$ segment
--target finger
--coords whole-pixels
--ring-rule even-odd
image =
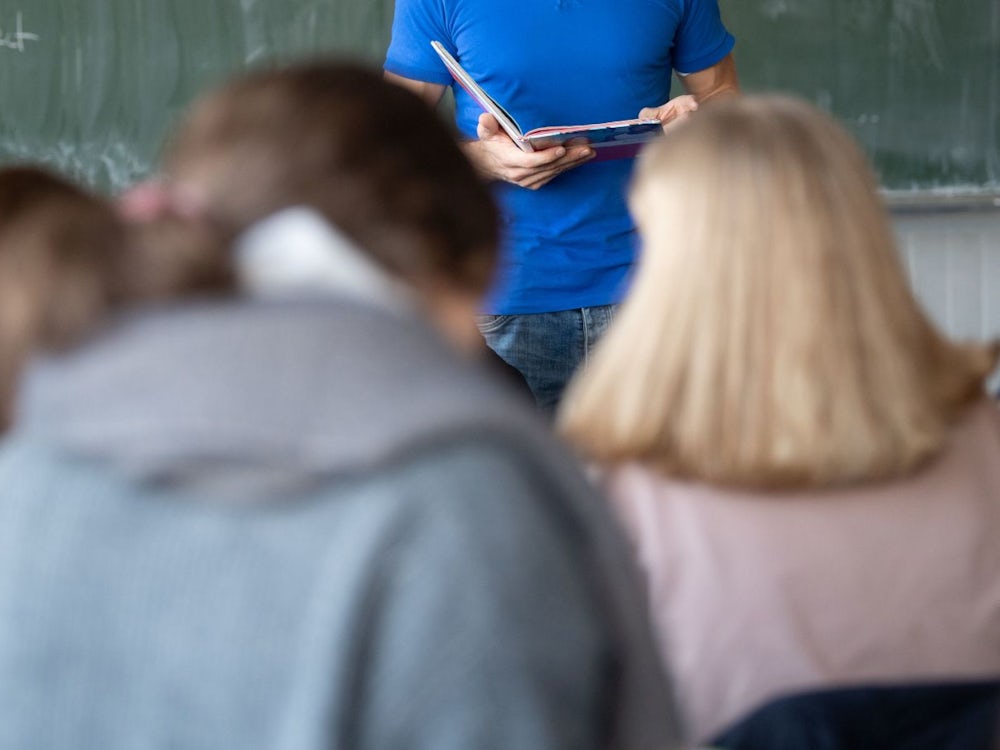
[[[511,170],[508,175],[508,180],[513,183],[523,187],[527,187],[543,179],[550,179],[568,168],[568,165],[549,166],[545,168],[528,170],[521,169],[515,170]]]
[[[509,181],[520,187],[534,190],[550,181],[564,170],[558,169],[551,169],[539,172],[535,172],[519,176],[517,179],[512,179]]]
[[[696,107],[691,109],[683,109],[676,111],[673,116],[662,124],[665,132],[668,132],[681,124],[690,118],[691,114],[697,109]]]
[[[517,165],[529,169],[543,168],[549,166],[553,166],[563,160],[569,159],[569,153],[565,147],[561,146],[556,146],[524,154],[525,158]]]
[[[531,190],[536,190],[551,182],[555,178],[567,170],[566,168],[549,172],[538,174],[523,183],[521,186]]]
[[[565,155],[558,160],[551,161],[551,166],[557,167],[564,166],[574,166],[589,160],[596,154],[590,146],[579,146],[567,149]]]
[[[496,155],[503,163],[504,167],[511,170],[530,172],[553,165],[567,157],[567,151],[564,147],[560,146],[529,152],[521,152],[515,145],[514,150],[506,150]]]
[[[698,102],[693,96],[683,96],[671,101],[665,109],[669,109],[669,116],[662,120],[666,123],[685,117],[698,109]]]
[[[560,159],[545,164],[528,166],[522,165],[513,165],[507,169],[506,177],[511,181],[522,185],[527,181],[541,174],[557,174],[562,171],[579,165],[593,158],[593,150],[585,149],[581,151],[574,150]]]
[[[529,190],[536,191],[542,187],[550,182],[556,175],[553,175],[541,180],[520,186]]]
[[[587,155],[581,158],[576,158],[571,161],[562,161],[543,169],[518,172],[511,175],[511,182],[530,189],[536,189],[547,183],[560,174],[576,167],[593,158],[594,154],[591,150]]]
[[[660,119],[660,109],[658,108],[647,107],[642,109],[641,109],[638,115],[638,119]]]
[[[500,134],[500,127],[499,123],[493,115],[484,112],[479,118],[477,124],[477,135],[480,140],[486,140],[494,137]]]
[[[692,99],[691,101],[685,102],[677,108],[677,117],[684,117],[696,111],[699,107],[698,102]]]

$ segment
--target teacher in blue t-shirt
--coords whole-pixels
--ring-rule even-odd
[[[429,42],[437,39],[485,89],[513,115],[524,131],[542,126],[579,124],[652,116],[666,124],[686,116],[707,98],[739,90],[731,51],[735,41],[723,25],[716,0],[504,0],[397,0],[390,44],[384,66],[388,78],[418,92],[435,105],[453,80]],[[455,85],[456,119],[468,156],[483,174],[496,182],[496,195],[504,214],[504,245],[500,270],[479,322],[487,344],[524,375],[540,407],[553,411],[569,378],[611,321],[616,303],[622,299],[635,254],[635,231],[624,200],[633,159],[592,162],[593,150],[583,145],[523,153],[463,89]],[[687,95],[670,100],[671,73],[676,69]]]

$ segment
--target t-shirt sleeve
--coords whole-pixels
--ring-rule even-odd
[[[429,42],[437,40],[455,55],[454,45],[447,29],[447,21],[441,0],[396,0],[390,42],[384,65],[386,71],[413,80],[448,85],[452,79],[446,68],[432,48]]]
[[[685,7],[681,22],[676,33],[673,64],[675,69],[682,74],[694,73],[713,66],[731,52],[735,44],[735,39],[727,30],[722,22],[717,0],[684,0]]]

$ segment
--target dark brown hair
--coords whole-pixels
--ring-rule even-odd
[[[314,208],[365,250],[383,268],[410,282],[441,281],[479,292],[487,287],[494,268],[498,228],[496,210],[487,189],[463,155],[448,126],[416,95],[384,80],[379,72],[347,62],[317,62],[284,69],[246,74],[198,101],[177,131],[165,152],[164,169],[166,179],[195,193],[210,210],[213,222],[235,233],[283,207],[298,205]]]
[[[15,386],[26,359],[36,350],[68,348],[95,328],[123,295],[119,266],[127,250],[124,231],[111,204],[36,166],[0,169],[0,433],[10,425]]]

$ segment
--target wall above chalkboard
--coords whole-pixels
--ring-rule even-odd
[[[1000,0],[719,0],[725,22],[738,38],[736,53],[743,89],[750,91],[776,90],[800,94],[832,113],[856,135],[871,156],[884,187],[892,191],[916,191],[941,194],[1000,193]]]
[[[393,0],[3,0],[0,11],[0,164],[26,160],[40,161],[98,187],[114,191],[150,173],[161,141],[174,119],[203,87],[217,82],[231,72],[271,61],[331,51],[354,55],[380,63],[387,42]]]

